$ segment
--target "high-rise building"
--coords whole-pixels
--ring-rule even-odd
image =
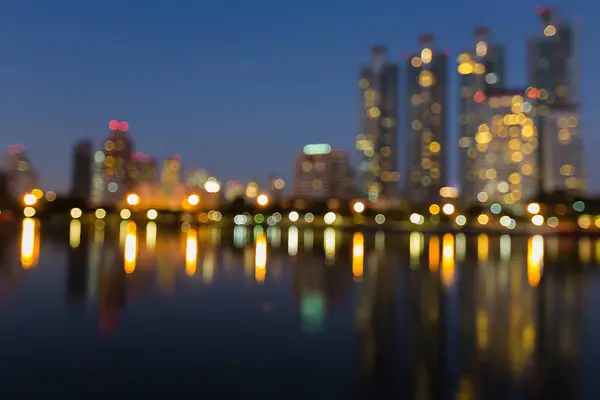
[[[503,45],[493,44],[487,27],[476,27],[474,33],[474,38],[473,48],[463,51],[458,57],[458,71],[460,75],[459,119],[459,136],[460,182],[462,197],[467,202],[476,202],[478,173],[472,156],[476,151],[476,144],[474,139],[480,124],[485,123],[487,103],[478,101],[481,100],[481,94],[487,93],[489,89],[496,90],[504,88],[506,80],[505,71],[505,49]]]
[[[304,147],[304,151],[298,154],[295,161],[294,184],[294,197],[309,200],[348,199],[354,195],[348,152],[339,150],[332,150],[330,145],[326,144],[312,144]]]
[[[133,187],[141,183],[149,182],[153,182],[156,180],[157,172],[157,163],[155,158],[153,158],[147,154],[140,152],[133,152],[129,173]]]
[[[533,198],[537,195],[539,171],[537,167],[538,147],[538,136],[533,117],[535,113],[535,101],[526,97],[523,90],[513,90],[503,89],[482,94],[477,100],[487,105],[487,122],[479,125],[474,139],[475,145],[468,155],[473,160],[474,170],[477,174],[477,179],[474,183],[477,193],[476,197],[479,202],[484,203],[496,202],[510,205],[522,202]]]
[[[447,54],[434,48],[433,35],[426,34],[419,37],[420,52],[411,56],[407,62],[407,131],[406,146],[408,166],[405,184],[407,195],[415,203],[432,200],[440,196],[439,190],[446,185],[446,174],[445,155],[448,150],[446,146],[447,82]]]
[[[103,150],[95,150],[92,163],[92,172],[91,195],[91,202],[93,206],[99,206],[103,204],[104,195],[105,193],[106,183],[104,177],[104,164],[105,156]]]
[[[356,146],[360,153],[360,160],[358,166],[358,190],[372,201],[377,201],[381,196],[390,197],[396,195],[398,182],[400,177],[398,171],[398,96],[399,80],[398,65],[388,61],[386,47],[379,45],[372,47],[370,64],[361,66],[359,76],[360,100],[360,115],[361,123],[360,132],[357,138]]]
[[[9,197],[14,200],[21,199],[23,195],[38,187],[38,177],[36,172],[32,167],[29,158],[22,145],[17,144],[9,146],[5,154],[3,168],[5,174]]]
[[[544,193],[553,193],[560,192],[581,195],[586,193],[586,175],[579,125],[579,113],[577,108],[573,109],[566,106],[561,108],[553,107],[551,113],[543,118],[542,130],[545,136],[541,142],[541,152],[543,156],[540,171],[543,176],[542,188]]]
[[[202,169],[193,169],[187,174],[186,179],[186,186],[189,188],[202,189],[210,176],[208,172]]]
[[[71,190],[71,196],[75,198],[87,201],[91,195],[93,174],[92,167],[93,167],[92,152],[92,144],[90,140],[81,140],[75,144],[73,152]]]
[[[566,118],[571,118],[579,122],[579,89],[578,80],[579,76],[576,41],[576,27],[574,23],[562,20],[555,10],[541,6],[537,12],[543,24],[543,35],[529,39],[529,81],[531,85],[527,94],[536,98],[538,102],[536,124],[539,133],[540,151],[538,160],[540,172],[540,179],[539,183],[541,191],[554,188],[555,184],[546,184],[545,180],[553,180],[553,169],[546,169],[553,164],[552,156],[558,151],[580,152],[569,156],[569,158],[582,158],[581,147],[575,146],[556,148],[556,126],[553,122],[558,121],[560,117],[550,117],[554,113],[563,114],[566,107],[570,115]],[[544,121],[548,116],[552,121]],[[550,128],[550,132],[546,132],[546,128]]]
[[[164,159],[163,166],[161,176],[161,182],[163,190],[167,193],[171,191],[174,187],[181,183],[181,173],[182,169],[181,162],[181,156],[176,154],[165,160]]]
[[[104,144],[104,158],[103,162],[104,182],[105,189],[102,202],[108,204],[114,204],[124,199],[126,195],[131,189],[132,182],[129,173],[131,162],[131,155],[133,151],[133,144],[127,134],[129,127],[128,123],[124,121],[111,120],[109,124],[110,133]]]

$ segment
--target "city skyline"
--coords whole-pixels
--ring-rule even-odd
[[[331,85],[323,85],[324,74],[314,74],[325,97],[353,93],[350,97],[331,106],[331,118],[321,115],[320,104],[321,98],[303,105],[294,103],[306,94],[303,88],[297,87],[280,93],[289,100],[289,108],[273,104],[273,126],[284,116],[289,120],[301,116],[307,127],[319,123],[324,126],[320,131],[309,129],[299,136],[294,123],[271,128],[271,123],[257,135],[253,134],[255,124],[265,126],[262,112],[248,99],[241,104],[239,98],[230,98],[240,124],[248,127],[246,136],[243,129],[232,129],[230,134],[219,132],[196,135],[190,134],[193,129],[181,129],[183,122],[174,117],[170,123],[163,120],[170,115],[177,116],[183,111],[175,108],[185,108],[190,118],[192,103],[175,102],[166,110],[142,112],[135,103],[110,112],[103,112],[101,122],[96,110],[71,115],[70,109],[77,111],[78,106],[61,108],[62,132],[54,137],[57,143],[46,143],[40,147],[39,135],[26,134],[37,121],[24,120],[13,129],[7,129],[5,146],[18,141],[24,144],[35,168],[40,171],[41,188],[67,190],[69,186],[69,162],[71,146],[77,139],[91,138],[96,147],[106,134],[106,121],[121,116],[132,124],[131,135],[137,149],[164,159],[174,152],[182,153],[184,165],[198,166],[214,173],[220,180],[237,179],[246,180],[256,177],[263,179],[271,172],[281,174],[287,181],[292,177],[292,156],[306,143],[330,142],[333,147],[352,151],[356,134],[356,66],[363,62],[373,42],[381,42],[390,48],[390,61],[404,64],[405,58],[399,55],[414,48],[415,41],[422,32],[430,30],[427,24],[414,30],[409,24],[402,32],[402,43],[398,42],[398,34],[388,32],[387,36],[372,40],[365,46],[362,40],[348,40],[343,44],[359,55],[336,65],[344,79],[343,88],[334,73],[329,75]],[[458,140],[455,120],[457,106],[455,96],[458,78],[454,56],[472,42],[472,30],[475,25],[488,24],[493,33],[494,41],[506,45],[508,87],[525,86],[527,71],[526,57],[518,57],[517,49],[526,49],[528,37],[538,35],[541,28],[532,8],[522,7],[523,16],[512,24],[511,35],[507,35],[506,28],[484,16],[474,16],[468,20],[458,17],[433,30],[439,48],[445,49],[448,44],[446,38],[460,32],[461,41],[451,40],[448,64],[450,82],[448,97],[450,104],[447,119],[449,151],[449,183],[458,184],[457,164],[458,150],[452,149]],[[590,93],[596,82],[587,85],[585,65],[590,63],[589,40],[584,22],[581,29],[582,71],[583,137],[588,149],[595,146],[593,128],[587,117],[598,102]],[[588,151],[590,192],[597,193],[599,189],[594,176],[594,162]],[[136,82],[131,82],[116,89],[125,98],[111,100],[114,106],[124,102]],[[276,72],[266,86],[270,89],[284,89],[289,82],[280,81]],[[241,72],[235,76],[239,91],[243,92],[244,84],[255,83]],[[321,65],[333,62],[326,57],[317,61],[311,61],[309,70],[313,72]],[[86,133],[69,126],[72,119],[84,122]],[[50,114],[52,107],[32,109],[31,113]],[[402,121],[406,107],[401,100],[400,117],[400,132],[406,121]],[[57,160],[49,160],[42,151],[49,146]],[[400,92],[405,93],[405,70],[400,75]],[[198,99],[210,98],[211,94],[203,90],[197,94]],[[15,116],[6,115],[4,119],[9,127],[14,123]],[[402,157],[404,149],[399,149],[399,166],[404,174]],[[54,85],[57,77],[50,77],[45,79],[48,85]],[[49,124],[46,129],[50,133],[55,129],[54,124]],[[157,99],[169,93],[156,91]],[[257,152],[264,152],[268,157],[256,157]],[[164,141],[164,137],[175,138],[174,142]],[[233,139],[242,149],[230,145]],[[156,127],[167,133],[157,134]],[[232,123],[224,119],[225,126]],[[582,12],[586,7],[577,7]],[[319,46],[309,45],[314,50]],[[208,128],[197,131],[212,131]],[[405,140],[400,133],[401,143]],[[329,122],[323,125],[323,118]],[[236,89],[229,87],[226,92]]]

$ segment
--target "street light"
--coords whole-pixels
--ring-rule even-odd
[[[199,204],[200,199],[198,195],[194,194],[193,194],[188,197],[188,203],[193,206],[195,206]]]
[[[32,206],[36,203],[38,199],[37,198],[34,194],[30,193],[24,194],[23,201],[26,206]]]
[[[539,213],[540,211],[540,205],[537,203],[530,203],[527,207],[528,214],[529,213],[534,215]]]
[[[132,193],[128,195],[126,200],[129,205],[134,206],[139,204],[140,202],[140,197],[136,194]]]
[[[269,200],[268,196],[265,194],[260,194],[257,198],[257,204],[261,206],[265,206],[268,204]]]
[[[452,204],[448,203],[443,206],[442,211],[447,215],[452,215],[455,211],[455,206]]]
[[[359,201],[356,201],[353,206],[353,210],[357,213],[361,213],[365,210],[365,206],[363,202]]]

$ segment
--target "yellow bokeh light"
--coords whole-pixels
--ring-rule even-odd
[[[431,62],[433,54],[431,49],[427,48],[424,48],[421,52],[421,58],[423,63],[427,64]]]
[[[105,218],[107,213],[106,212],[104,209],[100,208],[95,211],[95,215],[97,219],[101,219]]]
[[[418,57],[413,57],[411,61],[411,65],[416,68],[420,67],[422,64],[422,62],[420,58]]]
[[[418,81],[419,85],[423,87],[431,87],[435,82],[435,78],[433,74],[429,71],[428,70],[424,70],[419,74]]]
[[[433,204],[429,206],[429,211],[431,215],[435,215],[439,214],[440,210],[440,206],[436,204]]]
[[[31,218],[32,217],[36,214],[36,212],[35,208],[28,206],[29,207],[25,207],[23,211],[25,217]]]
[[[478,223],[482,225],[486,225],[489,221],[489,217],[485,214],[480,214],[477,218]]]
[[[470,60],[468,61],[462,62],[459,64],[457,69],[459,74],[464,75],[468,75],[473,73],[474,72],[474,68],[473,64]]]
[[[353,248],[352,269],[355,280],[359,280],[363,275],[364,255],[364,238],[361,232],[356,232],[353,236]]]
[[[474,67],[474,73],[478,75],[481,75],[485,73],[486,69],[485,70],[485,65],[480,63],[476,63]]]
[[[434,141],[435,142],[431,142],[429,146],[429,149],[431,153],[436,153],[440,152],[441,148],[441,146],[438,142]]]
[[[73,208],[70,213],[71,217],[75,219],[77,219],[81,217],[82,215],[83,214],[81,209],[77,208]]]
[[[127,209],[123,209],[122,211],[121,209],[120,216],[121,218],[127,220],[125,219],[129,219],[131,216],[131,211]]]
[[[485,56],[487,53],[488,48],[486,43],[482,41],[481,41],[477,43],[476,48],[476,54],[481,57]]]
[[[43,196],[43,192],[39,189],[33,189],[31,192],[38,200],[42,198]]]
[[[549,25],[545,27],[544,31],[544,35],[548,37],[553,36],[555,35],[557,31],[555,26],[553,25]]]

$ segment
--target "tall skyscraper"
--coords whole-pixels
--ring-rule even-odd
[[[112,204],[124,199],[126,195],[131,189],[131,181],[129,173],[131,162],[131,155],[133,151],[133,144],[127,134],[129,127],[128,123],[124,121],[111,120],[109,124],[110,133],[104,144],[104,159],[103,163],[105,192],[102,201],[103,203]]]
[[[75,144],[73,152],[71,188],[71,196],[75,198],[87,201],[91,196],[93,173],[92,169],[93,165],[92,154],[92,144],[90,140],[81,140]]]
[[[535,101],[524,96],[524,90],[503,90],[491,91],[486,95],[481,95],[477,100],[487,105],[487,122],[479,125],[474,139],[475,146],[468,156],[473,159],[474,170],[477,171],[477,179],[474,183],[477,192],[476,199],[482,203],[492,203],[496,202],[510,205],[520,203],[533,198],[537,195],[539,171],[537,167],[538,147],[538,136],[533,117],[535,113]]]
[[[398,182],[400,177],[398,171],[398,94],[399,80],[398,65],[388,61],[385,46],[377,45],[372,48],[370,64],[361,67],[359,75],[361,130],[357,138],[356,146],[360,153],[360,160],[358,166],[358,190],[372,201],[377,201],[381,196],[388,197],[396,194]]]
[[[304,147],[304,151],[300,153],[296,156],[294,178],[294,196],[298,198],[314,200],[343,199],[348,199],[352,197],[353,193],[353,188],[349,160],[349,155],[346,151],[336,150],[332,150],[330,146],[326,144],[312,144]]]
[[[433,35],[426,34],[419,37],[420,52],[411,56],[407,62],[407,102],[408,106],[406,147],[408,163],[407,173],[405,184],[407,195],[413,202],[423,202],[438,198],[440,189],[446,185],[446,174],[445,155],[448,151],[445,138],[446,134],[447,80],[447,54],[434,48]]]
[[[459,116],[458,120],[460,137],[459,144],[461,196],[467,203],[475,201],[478,193],[478,172],[475,164],[476,144],[474,139],[480,125],[486,122],[487,110],[487,102],[477,101],[482,99],[481,94],[486,94],[491,89],[495,90],[504,88],[506,80],[505,71],[505,49],[503,45],[492,43],[488,27],[476,27],[474,33],[474,38],[473,48],[463,51],[458,57],[458,71],[460,76]]]
[[[555,113],[562,115],[568,110],[567,119],[579,129],[579,89],[578,80],[579,76],[576,41],[576,27],[574,23],[562,20],[555,10],[541,6],[537,12],[543,24],[543,35],[530,39],[529,44],[529,79],[531,86],[528,91],[528,95],[536,97],[539,105],[537,111],[536,125],[538,129],[540,142],[540,155],[538,160],[540,172],[540,191],[553,190],[557,186],[553,183],[546,183],[547,179],[554,182],[554,170],[549,167],[556,163],[552,158],[557,152],[571,152],[569,159],[583,159],[581,145],[564,146],[566,140],[560,140],[558,131],[565,137],[565,131],[561,129],[557,131],[555,122],[560,120],[561,116],[551,117]],[[582,189],[586,184],[581,182],[568,189]],[[578,136],[571,143],[575,144],[579,141]],[[583,175],[579,175],[579,180],[583,180]],[[570,137],[574,130],[570,129]]]
[[[38,186],[38,177],[37,173],[32,167],[29,158],[22,145],[18,144],[9,146],[5,154],[3,168],[5,174],[9,197],[14,200],[20,200],[24,194],[30,192]]]
[[[564,107],[553,107],[551,113],[542,119],[542,130],[545,136],[541,142],[541,152],[543,156],[539,172],[543,174],[542,187],[543,193],[552,193],[561,192],[576,195],[582,195],[586,193],[586,173],[579,124],[579,115],[578,108]]]

